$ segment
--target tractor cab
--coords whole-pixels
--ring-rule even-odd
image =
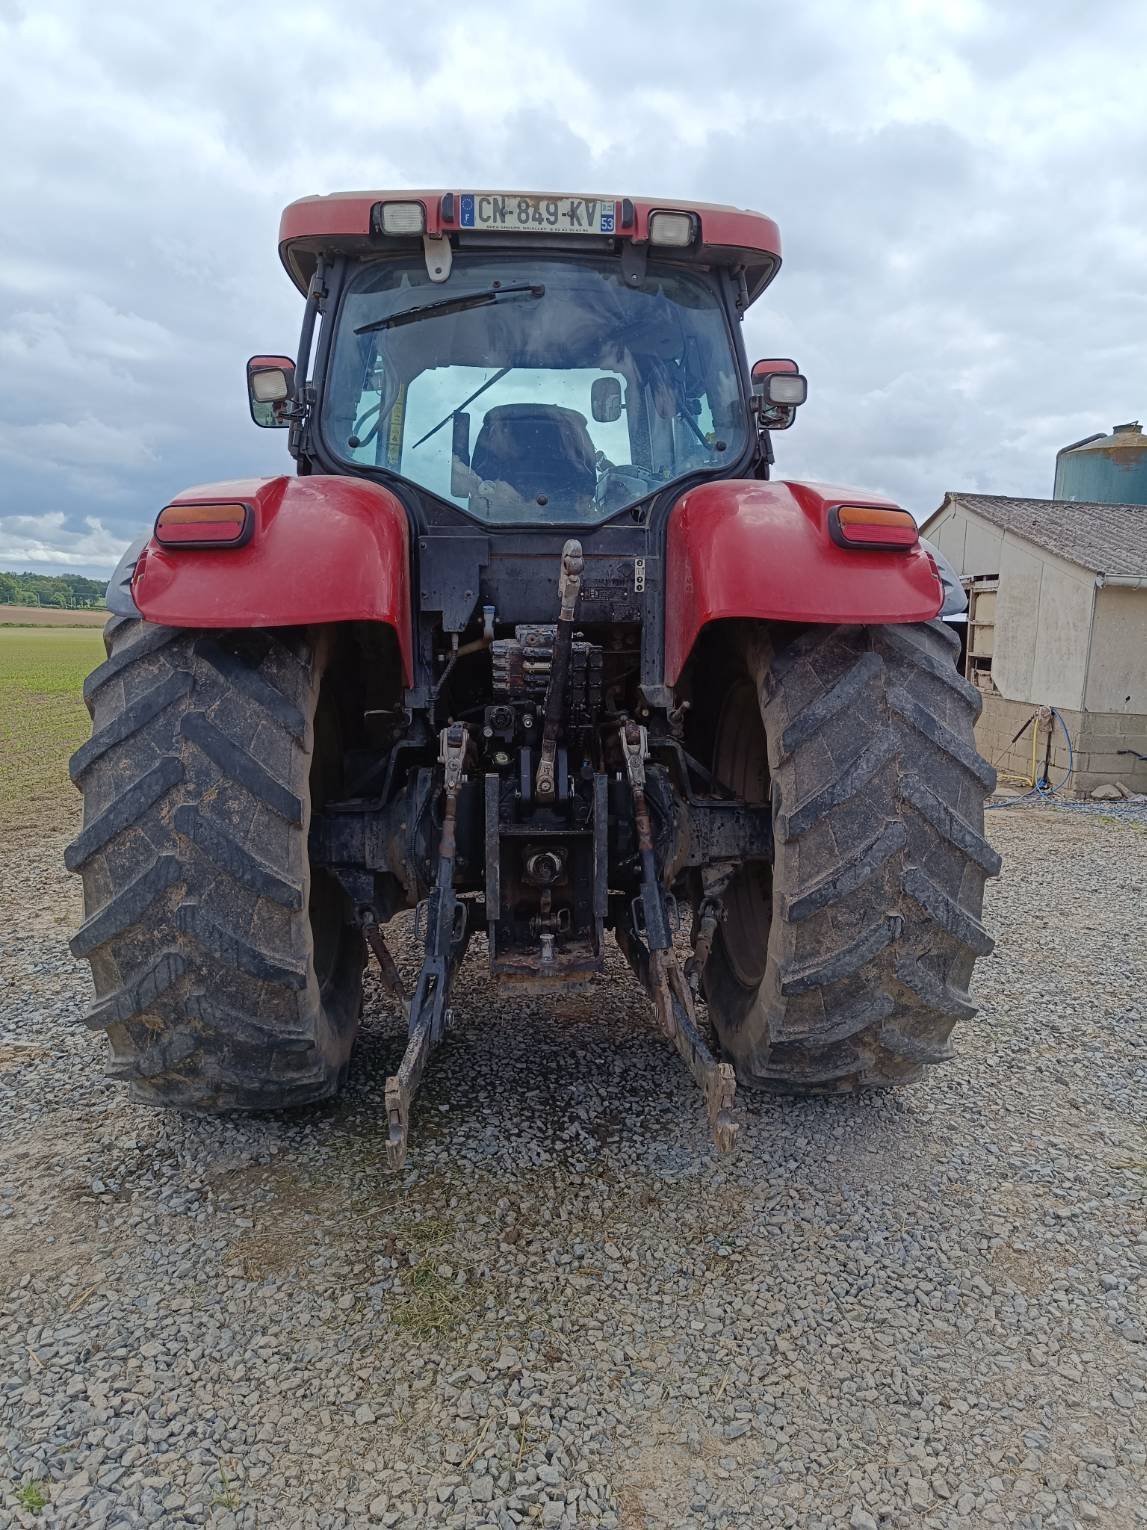
[[[324,317],[310,384],[305,354],[294,384],[296,407],[264,421],[296,424],[295,448],[317,470],[406,483],[471,521],[491,526],[592,527],[627,511],[641,514],[651,498],[677,482],[745,471],[758,446],[738,320],[779,266],[779,237],[770,219],[729,209],[615,199],[445,192],[393,199],[382,193],[304,199],[283,214],[281,252],[288,269]]]

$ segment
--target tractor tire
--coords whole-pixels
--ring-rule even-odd
[[[722,1049],[743,1084],[780,1092],[821,1093],[900,1085],[953,1054],[948,1037],[956,1022],[976,1013],[968,992],[974,962],[994,945],[981,923],[984,882],[999,871],[1000,859],[984,838],[984,797],[994,788],[995,772],[977,752],[973,728],[982,701],[954,665],[958,636],[940,620],[925,624],[807,629],[786,646],[774,648],[765,630],[739,625],[733,645],[731,674],[715,726],[714,769],[719,780],[748,800],[772,802],[774,857],[771,868],[741,867],[725,894],[725,911],[702,979],[710,1013]]]
[[[108,659],[89,676],[83,691],[93,719],[93,736],[72,757],[70,772],[84,799],[83,829],[65,853],[66,865],[83,877],[85,921],[71,943],[72,953],[90,961],[97,1000],[85,1023],[107,1032],[111,1045],[110,1076],[126,1080],[138,1101],[202,1112],[270,1109],[313,1102],[335,1094],[345,1074],[359,1019],[364,949],[361,933],[345,921],[344,893],[326,874],[310,872],[307,841],[311,811],[340,769],[336,715],[321,688],[330,648],[321,629],[204,632],[159,627],[131,617],[113,617],[104,632]]]

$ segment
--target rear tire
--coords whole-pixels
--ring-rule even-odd
[[[774,858],[772,868],[742,867],[726,893],[725,914],[705,970],[704,987],[717,1036],[741,1083],[790,1092],[834,1092],[909,1082],[928,1064],[949,1059],[952,1026],[976,1012],[967,992],[975,960],[994,944],[980,923],[985,878],[998,872],[1000,859],[983,837],[983,802],[996,774],[977,752],[973,728],[981,698],[953,665],[959,638],[938,620],[919,626],[809,628],[785,648],[775,651],[763,629],[736,628],[733,673],[715,728],[714,769],[718,779],[747,799],[773,804]]]
[[[112,1050],[111,1076],[126,1079],[140,1101],[207,1112],[274,1108],[320,1100],[336,1092],[345,1073],[360,1014],[364,947],[360,932],[346,921],[343,890],[325,874],[311,874],[307,845],[313,787],[317,806],[340,764],[322,685],[330,646],[321,630],[205,632],[161,628],[133,618],[113,617],[104,632],[108,658],[88,679],[83,692],[93,718],[93,737],[72,756],[71,773],[84,798],[84,829],[66,852],[66,865],[83,875],[85,922],[71,943],[73,954],[89,959],[97,997],[86,1023],[107,1031]]]

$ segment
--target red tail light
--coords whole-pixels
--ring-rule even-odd
[[[829,512],[829,528],[833,541],[842,546],[881,549],[899,548],[906,549],[918,544],[918,530],[912,516],[905,510],[860,506],[838,506]]]
[[[175,504],[165,507],[157,517],[154,534],[157,542],[166,547],[239,547],[249,540],[253,527],[253,515],[250,505],[236,502],[223,503]]]

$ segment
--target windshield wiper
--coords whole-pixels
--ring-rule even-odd
[[[512,366],[508,365],[498,371],[460,404],[454,408],[417,441],[413,443],[412,450],[420,446],[434,435],[448,422],[512,370]]]
[[[546,289],[543,284],[523,283],[491,288],[484,291],[440,299],[434,302],[419,305],[354,329],[354,334],[360,335],[393,328],[418,321],[427,317],[445,315],[495,303],[506,296],[527,296],[534,299],[543,297]]]

